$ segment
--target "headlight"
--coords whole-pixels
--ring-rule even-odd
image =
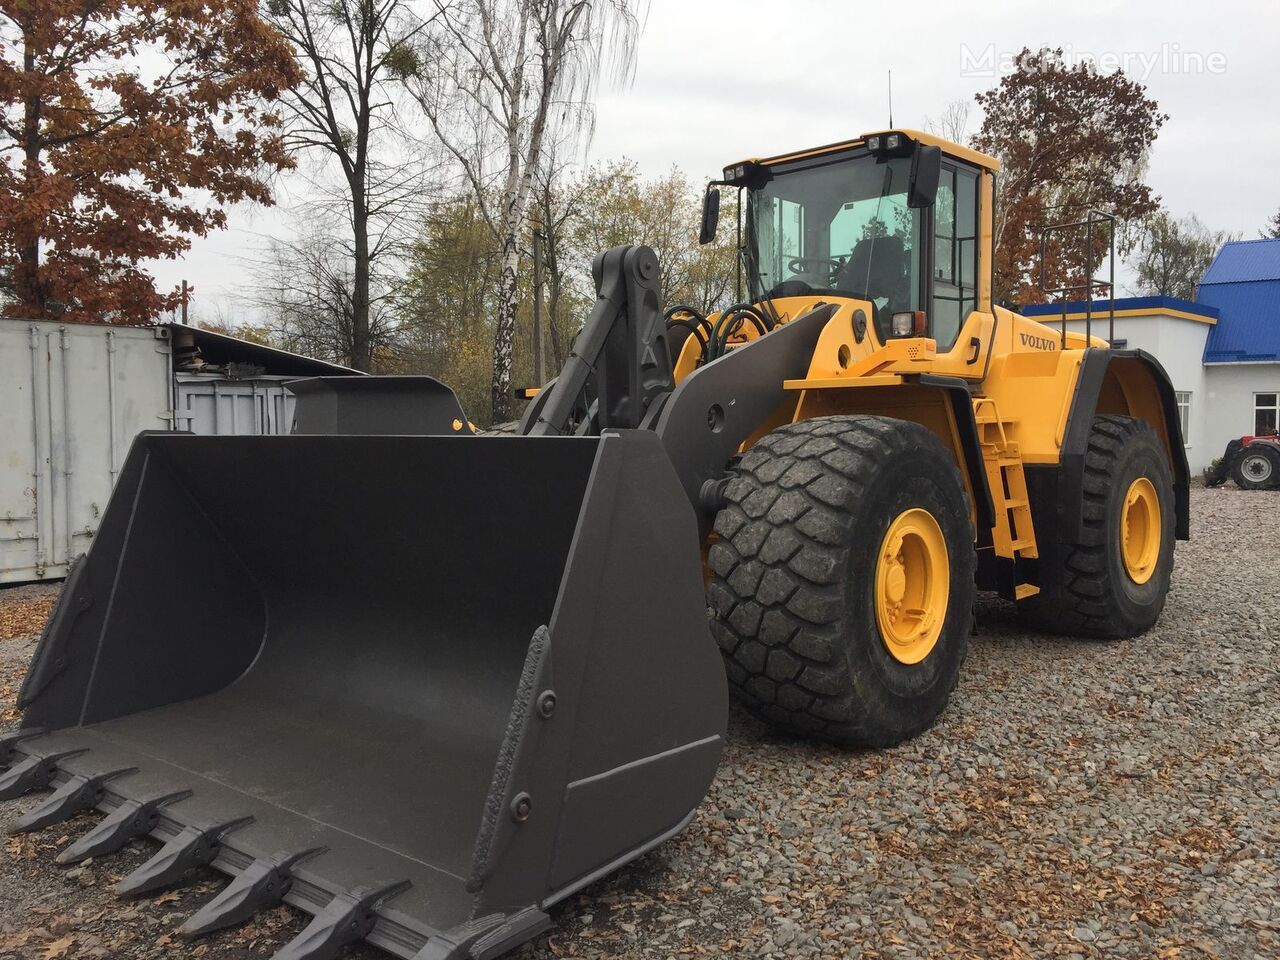
[[[873,153],[879,152],[881,145],[881,136],[872,136],[867,139],[866,146],[869,151]]]
[[[915,316],[914,312],[900,312],[892,315],[891,322],[891,330],[893,335],[899,337],[909,336],[913,332],[914,326]]]
[[[898,150],[902,142],[902,138],[900,134],[895,133],[887,136],[885,142],[886,149],[889,151],[894,151]]]

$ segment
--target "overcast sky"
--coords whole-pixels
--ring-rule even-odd
[[[1071,57],[1091,55],[1142,80],[1169,117],[1154,148],[1148,180],[1176,216],[1195,211],[1209,226],[1253,237],[1280,204],[1280,43],[1280,5],[1274,0],[1228,0],[1193,4],[1171,0],[956,3],[880,3],[761,0],[653,0],[640,41],[635,83],[625,89],[601,88],[590,159],[632,158],[649,175],[675,164],[697,178],[717,173],[728,161],[844,139],[888,124],[887,73],[892,68],[894,120],[897,126],[920,127],[956,99],[968,100],[997,82],[1001,64],[1024,46],[1061,45]],[[196,242],[184,261],[157,263],[153,270],[165,289],[187,278],[197,289],[194,308],[198,317],[241,312],[235,295],[246,283],[243,259],[262,247],[264,236],[287,231],[282,210],[236,209],[230,230]],[[970,131],[980,119],[975,105],[970,114]]]

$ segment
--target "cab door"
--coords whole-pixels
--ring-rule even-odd
[[[971,379],[983,379],[994,336],[995,319],[990,308],[989,284],[982,290],[979,280],[985,266],[981,261],[989,245],[989,228],[983,231],[984,217],[991,215],[982,202],[989,203],[990,192],[982,182],[991,176],[962,162],[944,159],[933,213],[930,316],[938,353],[934,372]]]

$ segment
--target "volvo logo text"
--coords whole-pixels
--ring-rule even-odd
[[[1033,335],[1026,333],[1020,333],[1020,335],[1023,346],[1039,350],[1053,351],[1057,349],[1057,343],[1052,339]]]

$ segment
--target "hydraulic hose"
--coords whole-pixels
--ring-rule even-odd
[[[762,336],[770,332],[771,326],[766,317],[750,304],[740,303],[726,309],[719,317],[712,331],[712,335],[708,348],[708,360],[716,359],[725,352],[729,338],[735,334],[746,320],[750,320],[756,328],[758,334]]]

